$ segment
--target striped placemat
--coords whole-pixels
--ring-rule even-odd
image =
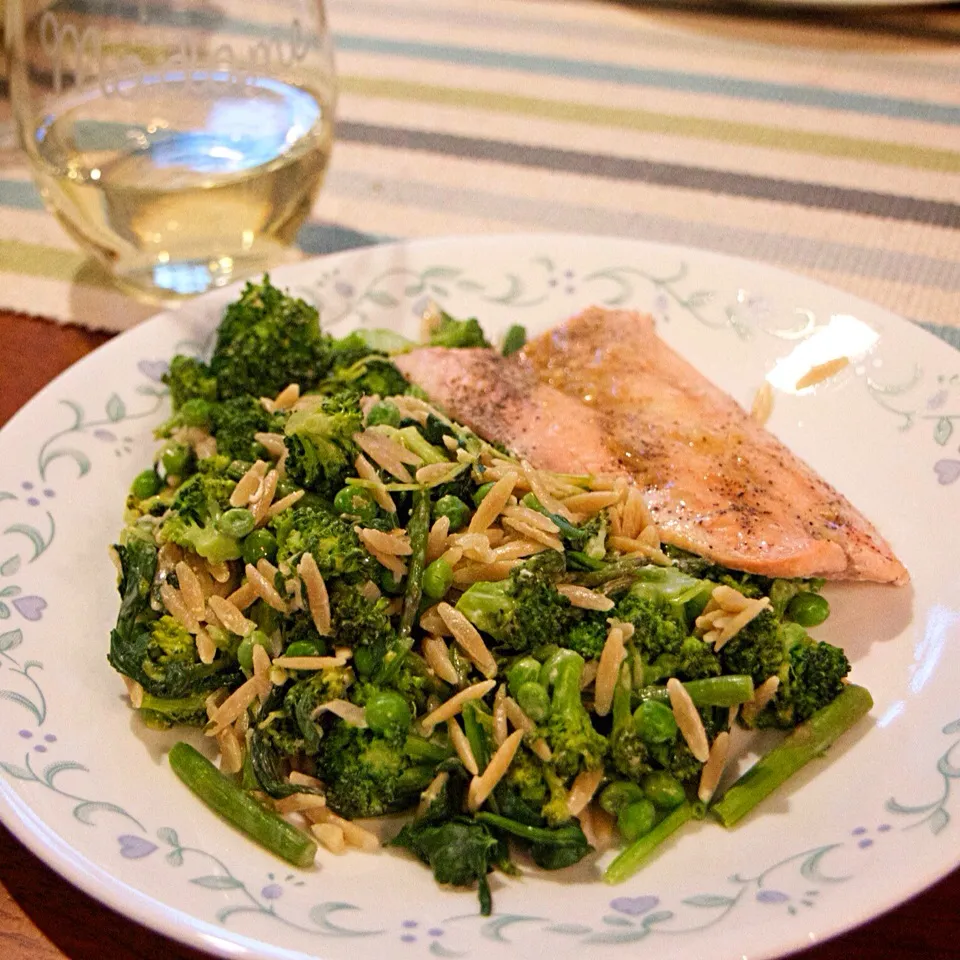
[[[329,252],[392,238],[445,234],[557,230],[651,239],[722,251],[792,269],[870,299],[960,344],[960,11],[951,7],[802,11],[786,5],[755,11],[733,4],[566,2],[551,0],[333,0],[327,5],[336,43],[341,92],[337,143],[325,186],[298,241],[305,254]],[[117,331],[154,312],[111,290],[101,271],[91,267],[43,207],[24,167],[11,157],[0,169],[0,306]]]

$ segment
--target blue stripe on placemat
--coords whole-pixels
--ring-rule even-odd
[[[43,204],[33,183],[29,181],[11,180],[0,180],[0,206],[26,210],[43,210]]]
[[[921,327],[944,341],[954,347],[960,350],[960,327],[954,327],[920,321],[914,321]]]
[[[307,221],[301,228],[297,236],[296,243],[303,251],[312,255],[320,255],[371,246],[396,239],[388,235],[374,234],[359,231],[343,226],[327,222]]]
[[[735,98],[929,122],[950,125],[960,125],[960,107],[949,104],[792,84],[773,83],[714,74],[703,74],[565,58],[351,34],[335,33],[335,47],[344,51],[400,56],[453,64],[515,70],[536,74],[649,87],[689,93],[726,96]]]

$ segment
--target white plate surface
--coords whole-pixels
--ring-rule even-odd
[[[58,378],[10,422],[0,437],[0,817],[31,849],[83,890],[158,931],[224,957],[320,957],[338,960],[413,957],[629,956],[633,958],[771,958],[816,942],[892,907],[947,873],[960,861],[960,701],[960,354],[899,318],[849,295],[772,268],[689,249],[601,238],[517,236],[428,241],[350,252],[277,270],[273,279],[319,305],[324,326],[340,334],[357,325],[392,326],[414,337],[427,297],[458,314],[476,314],[493,333],[516,321],[540,332],[591,303],[652,311],[669,343],[746,406],[766,376],[778,388],[770,427],[878,524],[914,575],[909,588],[842,585],[827,589],[835,613],[819,636],[846,646],[856,679],[874,693],[872,718],[733,832],[709,822],[690,826],[641,873],[618,889],[601,884],[592,863],[564,873],[494,881],[495,917],[478,918],[475,895],[437,889],[427,870],[396,853],[321,855],[317,869],[293,871],[238,835],[192,798],[167,768],[163,751],[175,738],[141,729],[105,656],[117,601],[107,547],[119,527],[124,493],[153,450],[151,431],[169,408],[159,378],[171,354],[205,344],[233,290],[205,297],[117,338]],[[798,395],[787,388],[807,366],[840,354],[853,361],[836,378]]]

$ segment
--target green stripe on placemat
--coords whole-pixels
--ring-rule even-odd
[[[75,251],[12,240],[0,240],[0,272],[23,275],[67,282],[77,282],[98,287],[110,287],[110,282],[101,276],[93,273],[76,276],[87,259],[85,255]]]
[[[960,152],[884,141],[869,141],[852,137],[693,116],[676,116],[657,112],[506,94],[490,91],[441,86],[390,78],[380,79],[357,76],[340,76],[340,90],[354,95],[485,110],[600,126],[616,127],[646,132],[740,144],[797,153],[846,158],[888,165],[960,174]]]

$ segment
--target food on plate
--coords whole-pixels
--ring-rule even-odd
[[[486,437],[495,437],[542,470],[628,475],[640,491],[664,541],[723,565],[767,576],[870,580],[903,583],[909,574],[870,522],[824,480],[657,336],[651,317],[631,312],[592,308],[534,340],[508,360],[491,351],[429,348],[398,357],[397,366],[453,416]]]
[[[669,541],[670,517],[608,452],[612,406],[587,404],[540,379],[535,361],[547,348],[515,327],[495,351],[477,322],[433,313],[424,350],[383,331],[362,331],[337,340],[321,332],[316,310],[262,280],[227,307],[209,360],[175,356],[165,377],[173,405],[153,463],[133,480],[117,546],[121,602],[108,660],[127,682],[131,704],[147,727],[196,726],[219,749],[219,771],[186,743],[170,751],[170,767],[206,804],[279,856],[303,867],[319,844],[331,851],[380,849],[378,835],[357,821],[405,810],[414,815],[387,842],[421,858],[441,883],[477,887],[483,914],[492,910],[488,872],[516,873],[515,857],[549,870],[571,866],[595,849],[624,845],[604,874],[610,883],[626,879],[684,821],[705,816],[717,793],[735,727],[793,731],[713,805],[721,822],[732,824],[869,710],[870,695],[847,681],[850,665],[843,651],[809,635],[830,613],[818,580],[722,566],[693,540]],[[722,399],[704,388],[711,412]]]

